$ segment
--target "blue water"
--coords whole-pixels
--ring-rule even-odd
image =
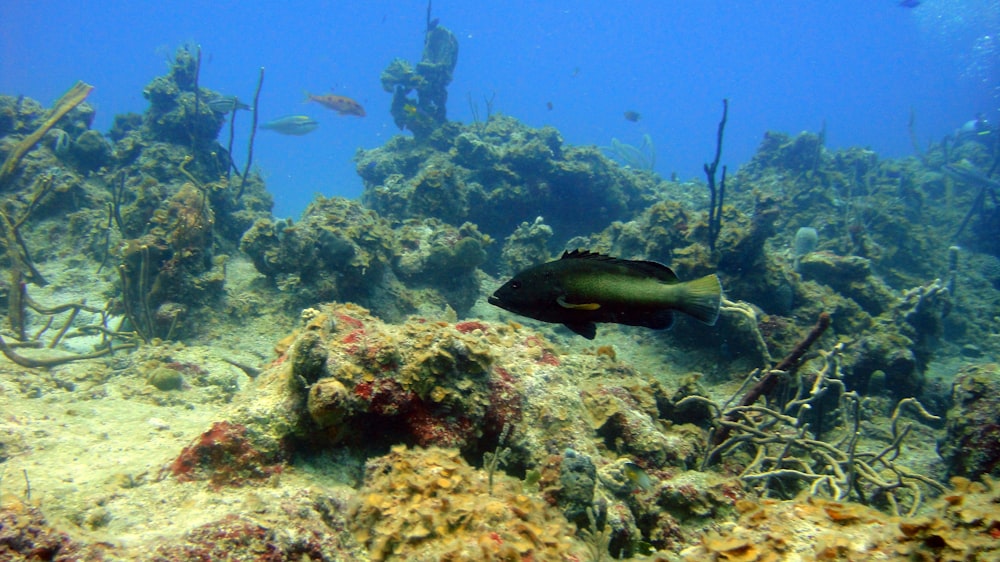
[[[448,104],[449,119],[471,122],[470,99],[482,117],[489,97],[494,111],[511,115],[533,126],[555,125],[567,143],[609,145],[612,138],[637,145],[647,133],[657,146],[657,171],[686,178],[702,177],[701,165],[712,158],[722,97],[731,100],[722,162],[734,168],[750,159],[765,131],[817,131],[826,122],[828,147],[868,146],[888,158],[912,153],[907,126],[911,108],[915,111],[919,141],[938,140],[982,112],[993,122],[1000,120],[1000,0],[926,0],[915,8],[899,7],[897,0],[701,1],[548,1],[465,2],[437,0],[432,14],[460,40],[460,57]],[[399,133],[388,114],[391,95],[382,90],[378,75],[395,56],[414,62],[420,59],[427,3],[413,0],[350,2],[104,2],[6,0],[0,4],[0,93],[33,97],[48,106],[79,78],[97,87],[88,100],[99,110],[94,127],[106,133],[115,114],[145,111],[142,89],[154,77],[165,73],[173,52],[181,45],[200,45],[203,53],[200,85],[250,100],[261,65],[267,69],[259,106],[262,121],[289,114],[306,114],[321,122],[318,130],[304,137],[285,137],[267,130],[258,132],[255,160],[276,200],[275,215],[296,217],[315,194],[357,197],[363,189],[351,159],[358,147],[373,148]],[[303,90],[321,93],[331,90],[362,102],[368,117],[340,117],[316,104],[302,104]],[[622,117],[628,109],[642,114],[637,123]]]

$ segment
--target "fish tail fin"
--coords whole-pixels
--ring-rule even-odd
[[[722,289],[719,279],[715,273],[698,279],[682,283],[682,292],[676,309],[710,326],[715,324],[720,312]]]
[[[307,103],[311,101],[312,99],[312,95],[309,91],[305,90],[303,90],[304,97],[303,102],[303,103]]]

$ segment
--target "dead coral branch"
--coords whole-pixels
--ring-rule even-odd
[[[113,348],[111,346],[90,353],[66,355],[58,357],[36,358],[27,357],[14,352],[4,339],[0,336],[0,350],[9,360],[18,365],[30,368],[47,368],[60,365],[74,361],[97,358],[107,355],[117,350],[135,348],[135,344],[125,344],[119,345]]]
[[[832,350],[821,352],[823,367],[811,377],[812,385],[801,384],[806,377],[800,377],[799,393],[779,409],[753,404],[741,404],[728,409],[703,396],[689,396],[678,402],[678,408],[689,402],[703,402],[717,415],[715,433],[727,435],[707,453],[702,466],[703,471],[712,460],[742,449],[752,457],[739,476],[748,487],[755,488],[764,496],[775,495],[788,499],[803,489],[808,495],[826,497],[839,501],[851,498],[868,505],[876,504],[897,515],[916,513],[928,491],[938,494],[946,489],[942,484],[896,463],[912,424],[900,426],[902,411],[909,408],[925,420],[937,420],[914,397],[901,400],[893,411],[890,422],[891,442],[880,450],[866,451],[859,448],[861,433],[861,399],[856,392],[847,392],[838,372],[843,345],[838,343]],[[832,392],[838,397],[839,424],[835,437],[825,440],[811,436],[810,421],[822,403]]]
[[[751,405],[762,397],[766,397],[777,385],[782,375],[787,372],[793,372],[797,369],[802,358],[812,346],[830,326],[831,318],[827,312],[821,312],[816,323],[804,339],[797,344],[790,353],[771,370],[767,371],[746,393],[740,401],[739,406],[745,407]],[[729,438],[730,429],[724,424],[711,441],[713,445],[717,445]],[[725,417],[727,421],[735,421],[728,413]]]
[[[708,238],[710,250],[714,252],[717,239],[721,230],[722,210],[724,202],[726,169],[724,165],[721,180],[717,190],[715,176],[721,156],[724,131],[728,113],[728,99],[723,99],[723,113],[717,131],[717,145],[714,160],[710,163],[704,164],[704,169],[707,179],[710,197],[708,224]]]
[[[5,184],[13,173],[23,156],[36,145],[53,126],[66,114],[82,102],[92,90],[93,86],[79,81],[56,102],[51,114],[40,127],[17,144],[0,167],[0,190],[2,190]]]

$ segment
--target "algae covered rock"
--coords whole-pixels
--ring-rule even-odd
[[[431,142],[425,143],[397,137],[376,150],[360,150],[355,158],[358,171],[365,185],[364,204],[390,219],[438,218],[456,226],[466,222],[476,224],[481,232],[497,240],[506,238],[523,222],[543,216],[561,241],[600,230],[611,221],[629,218],[651,196],[649,186],[638,176],[620,168],[594,148],[565,146],[559,133],[551,127],[536,129],[527,127],[510,117],[493,115],[487,122],[465,126],[453,122],[436,130]]]
[[[965,367],[957,374],[952,387],[952,408],[948,411],[946,425],[947,435],[939,444],[939,453],[946,462],[949,475],[977,479],[985,475],[1000,477],[1000,365],[990,363]]]
[[[503,264],[501,272],[507,275],[514,275],[527,268],[550,260],[551,253],[546,245],[553,234],[552,228],[544,223],[543,217],[538,216],[532,223],[524,222],[504,241],[501,257]]]
[[[259,220],[242,236],[241,247],[251,258],[256,268],[286,290],[304,292],[303,300],[310,302],[329,299],[350,300],[361,300],[368,295],[388,266],[391,258],[393,236],[388,223],[376,214],[347,199],[319,197],[308,206],[300,222]]]
[[[373,443],[390,435],[406,443],[466,448],[475,444],[487,423],[491,401],[491,378],[499,376],[490,369],[494,360],[490,346],[476,337],[457,330],[444,330],[433,324],[410,323],[401,330],[376,322],[361,309],[347,310],[332,314],[337,326],[325,335],[328,352],[324,376],[310,386],[307,403],[313,420],[336,442],[344,440],[352,444]]]
[[[704,513],[727,518],[726,506],[741,494],[729,480],[709,482],[673,480],[705,450],[702,430],[660,421],[658,398],[666,392],[635,369],[605,353],[566,354],[530,329],[473,320],[448,323],[413,317],[401,324],[386,324],[355,304],[331,304],[303,311],[303,327],[278,345],[279,357],[255,379],[252,399],[235,403],[226,420],[215,424],[183,450],[167,471],[180,480],[207,480],[214,488],[264,484],[276,478],[294,455],[350,454],[369,458],[367,476],[353,508],[356,535],[375,558],[406,553],[449,552],[461,537],[478,542],[480,525],[453,527],[435,518],[466,517],[465,493],[478,502],[484,522],[505,538],[490,543],[487,559],[497,553],[540,553],[575,543],[572,539],[535,538],[549,525],[568,526],[564,513],[582,528],[591,527],[585,511],[596,504],[614,552],[641,552],[645,544],[662,546],[689,539],[704,523]],[[679,514],[689,499],[688,516],[655,519],[660,501],[671,501]],[[508,522],[531,532],[509,541],[501,530]],[[623,469],[627,464],[648,472],[649,483],[640,484]],[[502,461],[491,465],[486,454],[499,455]],[[491,473],[495,484],[492,497],[488,492]],[[526,479],[516,483],[503,473]],[[434,514],[406,516],[434,509]]]
[[[331,532],[334,526],[343,526],[342,516],[326,504],[324,497],[312,498],[298,496],[286,501],[298,505],[294,518],[284,520],[275,516],[263,517],[257,512],[252,518],[246,514],[230,514],[192,529],[182,537],[163,542],[151,550],[155,557],[150,558],[150,549],[135,553],[138,557],[144,557],[155,560],[218,560],[241,561],[261,560],[264,552],[267,558],[278,560],[363,560],[364,549],[353,540],[349,533]]]
[[[469,222],[456,227],[436,219],[411,219],[395,227],[378,213],[348,199],[319,197],[309,205],[300,221],[260,219],[244,234],[240,246],[252,259],[255,267],[295,305],[308,305],[318,301],[334,300],[355,302],[371,308],[384,318],[399,319],[423,306],[444,308],[448,306],[463,316],[479,297],[478,266],[482,265],[492,240]]]
[[[425,32],[423,54],[415,69],[405,60],[395,58],[383,72],[380,78],[383,89],[393,94],[391,113],[395,123],[401,130],[409,128],[417,139],[425,139],[437,128],[447,123],[446,113],[447,87],[451,82],[454,70],[457,63],[459,49],[457,40],[452,32],[434,21],[428,21],[428,27]],[[418,93],[415,99],[409,95],[414,89]]]
[[[846,501],[841,502],[812,497],[788,501],[739,501],[737,505],[741,515],[737,524],[724,526],[703,533],[698,545],[686,548],[679,553],[681,560],[695,562],[706,560],[996,560],[1000,552],[994,530],[1000,526],[1000,517],[996,508],[1000,494],[1000,486],[987,477],[980,483],[961,478],[953,478],[953,488],[934,501],[932,508],[918,516],[892,517],[865,505]]]
[[[183,388],[184,382],[183,375],[178,370],[165,367],[159,367],[152,370],[149,374],[147,380],[149,384],[163,391],[179,390]]]
[[[209,142],[216,140],[224,122],[224,115],[212,111],[206,103],[211,97],[212,92],[197,85],[199,57],[193,49],[183,47],[178,49],[168,75],[155,78],[145,87],[143,94],[150,102],[150,107],[144,118],[144,125],[156,141],[180,144],[189,144],[194,140]],[[195,87],[201,88],[195,96]]]
[[[95,171],[111,162],[112,147],[98,131],[88,130],[81,134],[69,148],[69,153],[77,168],[83,171]]]
[[[559,469],[559,480],[558,501],[567,519],[579,525],[584,525],[587,521],[587,509],[593,506],[594,494],[597,484],[597,473],[596,468],[589,456],[576,453],[573,449],[567,449],[563,454]]]
[[[871,315],[876,316],[887,310],[890,304],[896,300],[894,295],[881,279],[873,275],[870,260],[857,256],[839,256],[826,252],[814,252],[801,258],[798,262],[798,270],[804,279],[811,280],[828,285],[839,293],[852,299]]]
[[[892,326],[880,324],[878,328],[863,334],[845,356],[844,362],[845,380],[849,388],[858,389],[864,391],[870,387],[870,380],[873,374],[877,373],[885,380],[881,385],[888,389],[897,397],[917,396],[924,382],[922,367],[911,350],[912,341],[898,333]]]
[[[367,547],[372,560],[400,559],[561,560],[576,557],[583,550],[582,544],[573,538],[574,529],[557,510],[537,497],[523,493],[520,482],[502,476],[490,487],[485,474],[470,467],[457,452],[439,448],[413,449],[397,446],[387,455],[369,461],[366,466],[364,483],[351,510],[350,525],[357,539]]]
[[[436,219],[410,219],[396,230],[395,258],[392,266],[396,274],[408,287],[438,291],[459,316],[464,316],[480,296],[480,285],[477,271],[487,258],[486,250],[492,242],[489,236],[481,234],[475,225],[466,222],[457,228]]]

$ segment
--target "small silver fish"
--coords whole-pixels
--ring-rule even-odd
[[[57,156],[62,157],[68,154],[72,140],[67,132],[61,129],[53,129],[55,135],[55,139],[53,145],[53,151]]]
[[[235,110],[251,110],[250,106],[244,103],[240,102],[237,96],[220,96],[206,103],[213,112],[226,114]]]
[[[315,130],[318,126],[318,122],[307,116],[301,115],[294,115],[276,119],[260,125],[260,128],[272,130],[282,134],[300,136],[307,134]]]

